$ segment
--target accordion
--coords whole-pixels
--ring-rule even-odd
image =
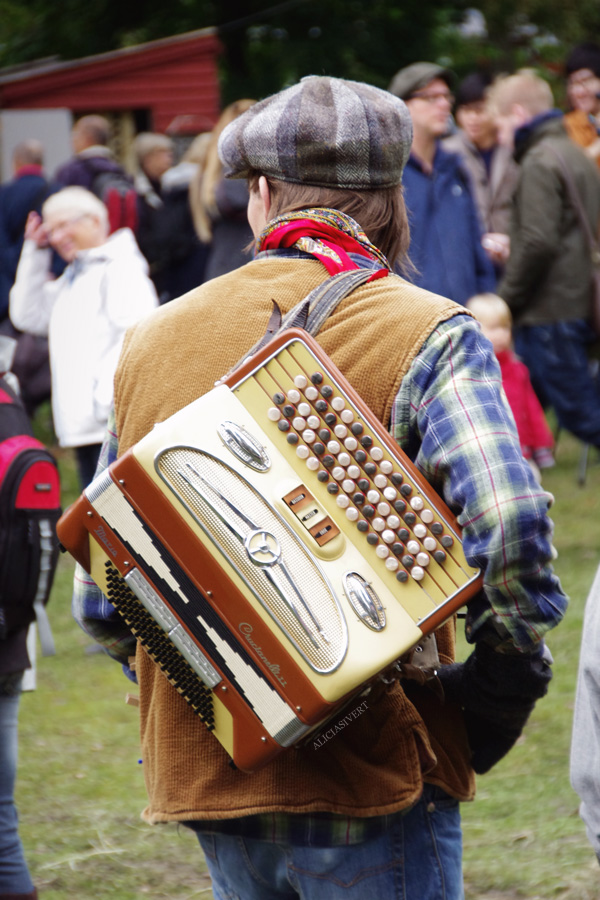
[[[448,618],[481,588],[480,572],[465,561],[456,519],[315,341],[304,331],[288,328],[206,394],[161,423],[94,480],[58,523],[59,540],[95,580],[165,675],[220,742],[238,768],[253,772],[285,749],[305,741]]]

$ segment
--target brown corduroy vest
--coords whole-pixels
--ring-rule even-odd
[[[424,777],[463,801],[473,797],[475,779],[468,763],[469,752],[459,710],[441,703],[428,688],[392,686],[341,734],[318,750],[311,745],[287,751],[263,769],[250,775],[231,768],[224,750],[142,650],[138,649],[136,665],[140,689],[141,742],[149,804],[143,816],[152,823],[175,820],[225,819],[263,812],[287,811],[293,813],[327,811],[356,816],[372,816],[406,808],[419,798]],[[115,405],[121,454],[155,425],[213,387],[215,381],[227,372],[264,333],[275,299],[284,314],[324,279],[324,269],[316,260],[259,259],[164,306],[128,333],[115,382]],[[388,424],[394,396],[415,355],[437,324],[462,310],[452,302],[416,288],[396,277],[387,277],[357,288],[324,324],[316,338],[381,421]],[[450,623],[437,632],[441,661],[450,662],[454,655],[454,626]]]

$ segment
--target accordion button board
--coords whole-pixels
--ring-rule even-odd
[[[240,768],[250,772],[315,731],[450,616],[481,588],[480,572],[466,563],[456,519],[314,340],[304,332],[292,328],[281,334],[214,389],[160,424],[92,483],[59,523],[59,538],[99,584],[153,658]]]

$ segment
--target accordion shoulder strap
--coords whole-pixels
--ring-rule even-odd
[[[373,274],[373,269],[359,269],[340,273],[327,279],[315,288],[283,317],[276,300],[273,300],[273,309],[265,334],[228,373],[229,375],[281,331],[288,328],[297,327],[302,328],[312,335],[316,335],[324,322],[335,309],[340,302],[356,288],[367,281]]]

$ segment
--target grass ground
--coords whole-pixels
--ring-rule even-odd
[[[194,834],[176,826],[148,827],[139,818],[145,798],[137,736],[137,711],[123,701],[129,686],[117,665],[104,655],[86,652],[90,642],[72,621],[69,610],[73,567],[68,558],[61,558],[49,610],[57,649],[55,657],[38,659],[37,690],[23,695],[20,730],[20,765],[17,795],[21,818],[21,834],[36,884],[44,900],[139,900],[188,900],[213,897]],[[571,600],[568,616],[548,640],[555,659],[555,675],[548,698],[539,704],[519,744],[493,771],[479,779],[478,800],[463,807],[466,900],[597,900],[600,896],[600,872],[577,812],[577,798],[568,784],[568,760],[573,703],[584,601],[600,558],[600,522],[598,514],[600,467],[592,458],[584,488],[577,485],[576,471],[580,445],[565,434],[559,441],[557,466],[544,476],[544,486],[555,495],[556,569]],[[66,505],[78,492],[70,454],[59,454]]]

